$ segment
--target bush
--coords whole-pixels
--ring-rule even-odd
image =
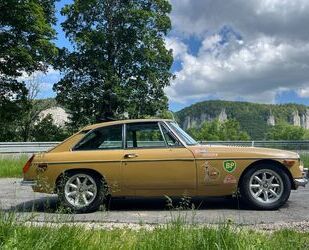
[[[49,114],[44,118],[39,122],[39,123],[35,125],[33,130],[32,135],[34,141],[61,141],[68,137],[69,135],[68,131],[64,128],[56,125],[54,124],[52,116]]]
[[[304,128],[291,125],[284,123],[280,123],[270,128],[267,134],[267,139],[270,140],[303,140],[305,135],[306,131]]]
[[[222,141],[249,140],[250,136],[245,132],[241,131],[239,123],[235,120],[231,119],[224,122],[220,122],[216,120],[209,122],[204,122],[201,126],[200,128],[192,128],[188,130],[189,135],[190,134],[197,140]]]

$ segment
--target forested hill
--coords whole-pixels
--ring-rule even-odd
[[[309,129],[309,107],[304,105],[294,104],[283,104],[279,105],[265,104],[260,104],[245,102],[238,102],[214,100],[197,103],[181,110],[176,113],[177,120],[184,129],[195,127],[199,127],[204,121],[211,121],[218,118],[221,122],[227,119],[235,119],[240,123],[241,129],[247,132],[253,140],[263,139],[265,138],[265,134],[270,127],[276,124],[283,122]]]

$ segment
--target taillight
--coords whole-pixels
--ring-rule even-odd
[[[31,157],[26,163],[23,168],[23,173],[25,174],[30,168],[32,161],[34,157],[34,155],[31,156]]]

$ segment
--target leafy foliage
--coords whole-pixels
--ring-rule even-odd
[[[55,32],[52,26],[55,22],[54,12],[55,12],[54,0],[1,0],[0,3],[0,89],[0,124],[1,128],[0,137],[1,141],[20,139],[15,135],[18,131],[18,125],[24,112],[30,109],[32,103],[27,100],[27,90],[24,83],[15,79],[23,74],[30,74],[38,70],[45,71],[57,53],[57,49],[51,41],[55,36]]]
[[[164,93],[163,88],[168,85],[172,75],[169,70],[173,62],[172,53],[165,48],[164,37],[171,28],[171,23],[168,15],[171,10],[171,5],[165,0],[145,0],[141,1],[125,0],[108,0],[104,1],[94,0],[76,1],[72,4],[68,5],[62,9],[62,14],[66,16],[66,20],[62,25],[66,34],[74,45],[75,50],[71,52],[63,50],[58,60],[59,68],[63,70],[65,75],[54,87],[57,94],[57,101],[62,104],[70,111],[72,126],[76,128],[109,117],[121,118],[125,112],[131,118],[143,117],[147,115],[152,116],[167,109],[167,98]]]
[[[31,73],[37,70],[41,70],[44,71],[52,60],[57,51],[54,45],[51,41],[55,36],[55,32],[52,26],[55,22],[54,11],[54,0],[34,0],[30,1],[22,0],[2,0],[0,3],[0,31],[1,29],[0,38],[0,73],[7,76],[19,76],[24,72]]]
[[[27,91],[25,85],[18,82],[12,78],[0,77],[0,128],[1,126],[0,133],[0,141],[9,141],[16,137],[16,127],[18,122],[18,118],[22,116],[25,109],[29,108],[29,104],[26,99]]]
[[[190,128],[188,131],[195,139],[201,141],[205,140],[212,141],[221,141],[244,140],[249,140],[250,136],[245,132],[241,131],[239,123],[236,120],[232,119],[226,121],[222,123],[217,120],[216,120],[209,122],[204,122],[200,128]]]
[[[42,119],[39,123],[35,125],[33,130],[32,132],[32,136],[34,139],[34,141],[62,141],[66,138],[67,138],[69,134],[68,133],[65,129],[54,124],[52,116],[49,113],[47,116]]]
[[[280,124],[273,126],[275,127],[270,128],[268,133],[267,134],[267,139],[274,140],[302,140],[304,137],[305,133],[305,129],[295,126],[284,123],[280,123]]]
[[[49,138],[55,138],[51,135],[47,135],[46,134],[48,129],[48,127],[46,131],[42,131],[42,136],[39,135],[37,131],[38,127],[37,124],[42,122],[40,115],[41,112],[52,107],[59,106],[56,101],[52,98],[44,99],[33,99],[29,98],[29,93],[28,96],[28,103],[30,103],[27,109],[24,107],[23,114],[18,123],[19,123],[17,137],[18,135],[19,140],[26,141],[45,141]],[[51,121],[51,126],[54,125]],[[63,139],[66,137],[59,137]],[[52,117],[49,118],[53,121]],[[46,136],[45,140],[43,135]],[[57,141],[57,139],[52,139]]]
[[[309,140],[309,130],[305,130],[305,132],[303,138],[305,140]]]

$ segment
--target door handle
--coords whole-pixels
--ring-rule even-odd
[[[130,154],[126,154],[125,153],[124,158],[134,158],[138,157],[138,154],[132,153],[128,153]]]

